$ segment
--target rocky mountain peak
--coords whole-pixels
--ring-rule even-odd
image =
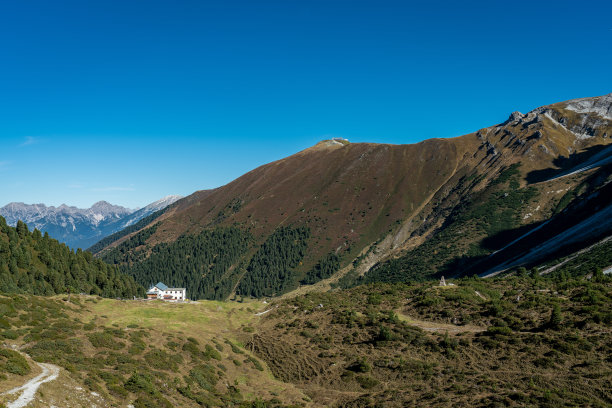
[[[565,108],[566,109],[579,113],[589,113],[597,115],[608,120],[612,120],[612,93],[598,97],[582,98],[567,101]]]
[[[180,198],[179,196],[169,196],[157,201],[138,211],[109,203],[105,201],[98,201],[89,208],[83,209],[63,204],[57,207],[40,204],[10,203],[0,209],[0,213],[9,225],[14,226],[18,220],[24,221],[31,229],[36,228],[44,232],[48,232],[54,237],[74,248],[78,247],[87,248],[99,240],[135,222],[148,215],[165,207]]]
[[[506,121],[494,127],[496,133],[502,130],[518,137],[517,143],[534,142],[539,149],[546,152],[550,151],[554,154],[568,154],[578,149],[588,146],[597,140],[609,138],[612,118],[612,93],[601,96],[575,99],[567,101],[539,107],[524,114],[516,111],[512,113]],[[485,140],[482,130],[479,134],[481,140]],[[545,134],[555,135],[551,138],[544,138]],[[547,143],[546,147],[541,143]],[[525,150],[529,151],[528,145]]]
[[[130,213],[133,211],[129,209],[124,207],[113,205],[109,203],[106,201],[99,201],[92,205],[91,209],[90,210],[98,212],[104,212],[108,213],[112,212],[123,213]]]
[[[507,120],[504,124],[520,121],[523,117],[524,116],[521,112],[517,111],[513,111],[515,112],[512,112]]]
[[[102,200],[97,202],[92,205],[91,209],[103,209],[105,208],[112,207],[112,205],[106,201]]]

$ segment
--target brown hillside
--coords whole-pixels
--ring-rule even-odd
[[[524,115],[515,111],[506,122],[460,137],[449,139],[433,139],[410,145],[397,145],[325,141],[291,156],[256,168],[228,184],[213,190],[199,191],[183,199],[156,221],[162,223],[146,243],[172,242],[184,234],[193,234],[217,225],[237,225],[250,230],[258,245],[279,226],[304,225],[311,229],[311,237],[302,268],[309,268],[328,252],[335,251],[343,257],[343,265],[347,265],[375,242],[379,243],[377,253],[369,253],[364,268],[402,251],[419,245],[441,227],[449,213],[469,195],[482,189],[505,168],[520,161],[521,185],[534,184],[542,191],[548,188],[549,179],[584,162],[599,151],[599,147],[609,143],[612,130],[608,107],[612,105],[612,94],[601,97],[563,102],[539,108]],[[549,209],[557,204],[563,193],[538,195],[539,209]],[[551,215],[545,211],[540,210],[525,222],[539,221]],[[572,185],[580,182],[580,175],[571,180]]]
[[[481,143],[473,134],[462,138],[429,140],[413,145],[356,144],[342,145],[326,141],[289,157],[260,167],[199,199],[199,192],[181,201],[172,211],[165,215],[162,224],[150,242],[170,241],[185,233],[195,233],[204,228],[219,224],[238,224],[250,229],[255,237],[262,240],[278,226],[296,224],[310,226],[314,241],[311,245],[311,263],[330,250],[352,249],[357,250],[381,237],[394,225],[411,215],[426,202],[459,171],[463,172]]]

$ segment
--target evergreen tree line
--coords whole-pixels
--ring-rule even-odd
[[[148,287],[160,281],[171,287],[185,287],[187,291],[187,296],[192,299],[226,299],[233,290],[237,280],[237,275],[230,273],[236,269],[231,267],[237,264],[248,248],[252,236],[248,233],[234,227],[220,227],[210,230],[206,230],[197,235],[186,235],[179,237],[174,243],[164,243],[154,246],[149,257],[133,264],[122,262],[120,255],[123,254],[123,261],[128,258],[129,252],[124,253],[119,251],[117,257],[113,257],[113,262],[120,264],[120,270],[134,277],[137,282]],[[133,243],[128,242],[126,247],[133,247]],[[133,237],[130,241],[134,239],[138,241],[141,238]]]
[[[250,261],[245,274],[238,287],[238,294],[256,297],[272,296],[280,294],[297,286],[298,278],[295,268],[299,266],[306,253],[307,241],[310,236],[310,229],[306,227],[280,227],[271,234]]]
[[[155,233],[160,223],[158,223],[148,228],[140,231],[129,239],[123,242],[117,246],[100,255],[101,259],[110,264],[119,264],[123,263],[130,264],[144,260],[146,253],[145,248],[141,248],[140,250],[134,250],[139,247],[145,246],[148,238]]]
[[[261,297],[276,295],[297,287],[298,283],[311,284],[332,275],[340,268],[340,258],[334,253],[329,254],[318,262],[305,276],[301,276],[296,270],[305,256],[310,230],[305,227],[280,227],[264,242],[251,259],[247,267],[242,259],[246,256],[252,241],[252,235],[235,227],[219,227],[203,231],[197,235],[185,235],[178,238],[175,242],[158,244],[151,249],[149,256],[144,258],[149,249],[141,249],[157,226],[156,225],[139,233],[102,256],[105,261],[118,265],[121,271],[133,277],[139,283],[148,287],[160,281],[172,287],[185,287],[188,291],[188,297],[192,299],[214,299],[218,300],[227,298],[238,284],[236,292],[243,296]],[[245,272],[239,284],[240,275]]]
[[[6,220],[0,216],[0,292],[9,293],[25,293],[39,295],[53,295],[67,292],[92,294],[107,297],[128,297],[144,295],[144,288],[136,283],[132,278],[119,272],[116,268],[94,258],[91,253],[79,249],[75,252],[65,245],[49,237],[48,233],[42,234],[37,228],[30,232],[26,224],[19,220],[15,228],[7,225]]]
[[[340,266],[340,258],[335,252],[331,252],[326,256],[319,261],[312,269],[308,271],[306,275],[300,282],[302,284],[313,284],[321,280],[326,279],[330,277],[339,270]]]

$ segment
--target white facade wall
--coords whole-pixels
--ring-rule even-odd
[[[167,300],[186,300],[186,288],[169,288],[166,290],[159,289],[158,287],[154,287],[149,291],[156,292],[158,299]],[[170,296],[172,299],[166,299],[166,296]]]
[[[165,299],[165,296],[171,296],[173,301],[174,300],[184,300],[186,297],[186,289],[184,288],[169,288],[165,291],[161,291],[161,297]]]

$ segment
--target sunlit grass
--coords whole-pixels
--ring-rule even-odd
[[[158,301],[119,301],[108,299],[104,299],[90,306],[96,316],[102,316],[107,326],[116,325],[120,327],[126,327],[130,325],[136,325],[143,328],[147,328],[187,333],[208,334],[218,333],[221,329],[227,329],[247,324],[257,318],[253,313],[263,305],[255,303],[245,304],[231,302],[213,301],[204,301],[185,303],[173,303]]]

